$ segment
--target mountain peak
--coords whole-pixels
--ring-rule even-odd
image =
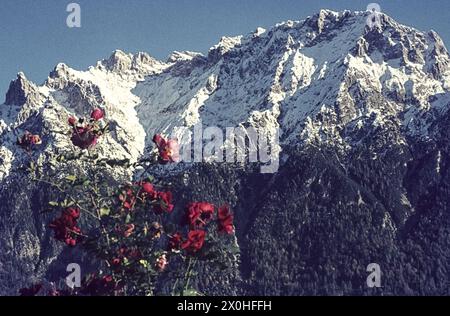
[[[266,29],[261,27],[257,27],[257,29],[252,33],[253,37],[257,37],[261,36],[268,31]]]
[[[101,61],[96,66],[101,69],[105,69],[108,71],[120,74],[136,74],[145,75],[157,72],[166,67],[166,64],[152,57],[147,53],[143,52],[139,52],[134,54],[130,53],[126,53],[121,50],[115,50],[110,57]]]
[[[108,59],[104,60],[102,63],[107,70],[112,71],[125,71],[130,69],[133,57],[133,55],[131,54],[127,54],[120,50],[115,50]]]
[[[24,104],[27,100],[27,96],[31,93],[35,92],[36,88],[34,84],[28,80],[23,72],[19,72],[16,79],[11,82],[8,90],[6,94],[5,104],[10,105],[15,105],[20,106]]]
[[[174,51],[169,55],[167,59],[167,63],[175,63],[181,61],[189,61],[194,59],[198,57],[202,57],[204,55],[202,54],[197,52],[187,51]]]

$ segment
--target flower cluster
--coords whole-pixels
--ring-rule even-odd
[[[69,246],[75,246],[81,235],[81,229],[77,225],[77,221],[80,215],[80,210],[76,208],[70,207],[63,211],[59,217],[52,221],[49,225],[50,228],[54,230],[54,235],[57,240],[65,242]]]
[[[110,262],[111,266],[116,267],[117,267],[121,264],[130,260],[128,259],[132,259],[134,260],[140,258],[142,255],[138,248],[131,248],[131,249],[125,246],[121,246],[117,251],[113,258],[112,258]]]
[[[88,149],[93,147],[97,144],[99,137],[103,135],[105,131],[106,127],[101,123],[104,117],[104,113],[101,109],[97,108],[92,111],[89,121],[82,117],[78,119],[73,116],[69,117],[68,122],[72,129],[71,134],[71,140],[74,145],[82,149]]]
[[[158,150],[159,156],[158,156],[160,163],[165,164],[174,162],[178,162],[180,160],[179,151],[179,142],[175,139],[166,139],[159,134],[153,136],[153,141],[156,145]]]
[[[36,145],[38,145],[42,143],[41,139],[39,135],[35,135],[29,132],[30,131],[25,131],[25,133],[17,140],[17,144],[27,151],[31,151],[32,147]]]
[[[192,202],[187,205],[186,222],[189,228],[186,239],[184,241],[180,232],[177,232],[170,237],[168,246],[170,250],[186,250],[188,254],[193,254],[201,250],[205,242],[206,234],[206,229],[209,223],[213,222],[215,215],[215,207],[213,204],[206,202]],[[231,234],[234,232],[233,219],[233,215],[227,205],[224,205],[218,208],[217,217],[217,231],[222,233]]]
[[[54,238],[71,247],[81,244],[89,253],[95,254],[100,263],[98,272],[85,280],[80,290],[70,291],[69,295],[154,295],[159,281],[176,278],[172,288],[172,295],[182,294],[189,290],[189,280],[194,272],[195,262],[201,260],[218,263],[222,269],[231,260],[234,245],[222,237],[234,233],[233,214],[227,205],[218,206],[208,202],[189,202],[186,207],[186,212],[174,213],[175,204],[172,191],[160,188],[165,185],[162,179],[156,180],[151,177],[122,185],[108,178],[102,177],[102,165],[96,165],[84,175],[79,174],[62,177],[46,176],[41,182],[51,184],[66,196],[49,204],[62,208],[62,212],[48,225],[54,232]],[[71,140],[74,145],[82,149],[89,149],[97,143],[99,137],[105,133],[104,112],[100,109],[95,109],[88,120],[70,117],[68,122],[71,127]],[[153,139],[158,151],[159,163],[166,164],[179,161],[179,148],[177,140],[165,138],[157,133]],[[94,222],[86,222],[89,226],[83,227],[84,235],[79,226],[80,212],[84,212]],[[20,144],[36,144],[40,142],[36,135],[26,134]],[[33,295],[39,288],[23,289],[23,295]],[[65,291],[53,289],[49,295],[63,295]],[[88,160],[93,158],[88,154]]]
[[[187,205],[187,219],[189,224],[192,229],[197,227],[202,228],[213,218],[214,214],[214,210],[215,208],[213,204],[205,202],[193,202]]]
[[[144,204],[148,202],[153,208],[154,212],[157,214],[168,213],[172,212],[174,206],[172,202],[173,197],[171,191],[157,191],[151,182],[141,181],[133,185],[135,186],[128,186],[124,189],[123,189],[119,195],[119,199],[122,204],[122,208],[128,211],[132,211],[138,201]]]
[[[187,240],[183,241],[181,245],[181,249],[183,249],[190,253],[194,253],[198,251],[202,248],[205,241],[206,233],[205,231],[201,230],[192,230],[188,232]]]
[[[233,224],[234,216],[230,210],[228,205],[224,205],[220,207],[219,206],[217,218],[218,218],[218,231],[221,232],[228,234],[232,234],[234,231],[234,226]]]

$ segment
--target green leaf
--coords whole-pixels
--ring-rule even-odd
[[[53,201],[51,201],[47,203],[51,206],[58,206],[59,204],[60,203]]]
[[[127,214],[125,221],[127,224],[131,222],[131,215],[129,214]]]
[[[183,291],[183,296],[200,296],[200,294],[197,290],[193,289],[187,289]]]
[[[102,207],[101,209],[100,207],[100,216],[108,216],[110,213],[110,209],[106,207]]]
[[[68,201],[69,200],[65,199],[64,200],[61,204],[62,207],[68,207]]]
[[[145,268],[149,267],[148,266],[148,261],[143,259],[139,260],[139,263]]]
[[[73,182],[75,182],[76,178],[76,176],[74,175],[69,175],[64,178],[67,180]]]

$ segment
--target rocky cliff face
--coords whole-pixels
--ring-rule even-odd
[[[69,113],[82,114],[97,106],[105,108],[112,130],[99,144],[96,152],[111,163],[110,175],[131,176],[139,171],[113,164],[120,161],[134,162],[145,154],[155,132],[171,133],[180,127],[192,127],[200,121],[205,126],[229,127],[253,126],[271,134],[280,129],[281,164],[277,173],[261,174],[258,169],[227,164],[182,164],[169,173],[181,198],[176,204],[183,205],[183,199],[203,199],[213,201],[229,201],[236,213],[237,240],[241,250],[241,262],[229,276],[210,270],[197,280],[199,288],[209,294],[273,294],[277,295],[328,294],[332,295],[449,294],[450,268],[450,175],[449,171],[450,75],[449,56],[442,41],[435,32],[424,33],[399,24],[386,15],[381,15],[381,26],[371,29],[366,25],[367,13],[323,11],[302,21],[281,23],[269,30],[259,29],[245,36],[224,38],[205,55],[191,52],[175,52],[163,63],[144,53],[128,54],[119,51],[85,71],[76,71],[63,64],[57,65],[43,85],[38,86],[28,81],[22,73],[11,84],[4,103],[0,108],[0,292],[9,295],[35,278],[54,278],[60,268],[54,266],[55,259],[74,260],[73,254],[63,253],[51,239],[46,227],[48,219],[39,214],[47,199],[44,188],[25,184],[20,168],[29,157],[15,145],[16,138],[25,130],[41,134],[44,142],[33,155],[45,162],[51,153],[64,151],[69,146],[63,124]],[[368,263],[379,263],[382,273],[382,288],[367,288]]]

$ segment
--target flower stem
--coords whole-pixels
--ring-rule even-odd
[[[64,194],[79,208],[84,212],[88,214],[94,218],[98,220],[99,219],[96,215],[84,208],[69,194],[62,188],[59,185],[43,179],[37,178],[36,177],[36,181],[39,182],[47,184],[55,188],[59,191]]]
[[[195,258],[194,261],[190,256],[188,260],[188,265],[187,270],[185,276],[185,282],[184,291],[186,291],[188,290],[191,276],[191,273],[194,267],[195,267],[196,262]]]

